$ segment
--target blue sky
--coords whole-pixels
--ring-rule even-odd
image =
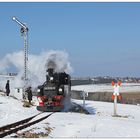
[[[15,16],[19,19],[27,24],[29,28],[29,52],[34,54],[38,54],[44,50],[65,50],[69,55],[69,59],[74,70],[71,76],[129,76],[133,76],[140,77],[140,3],[98,3],[93,2],[87,3],[66,3],[62,2],[58,3],[52,3],[46,2],[42,3],[36,2],[29,3],[16,2],[10,3],[8,2],[4,3],[0,2],[0,57],[3,58],[6,54],[21,50],[23,49],[23,40],[20,35],[20,29],[17,24],[12,21],[12,16]]]

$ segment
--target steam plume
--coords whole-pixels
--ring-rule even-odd
[[[30,81],[30,86],[35,87],[36,87],[41,84],[46,80],[46,70],[49,68],[54,68],[54,71],[57,72],[63,72],[70,73],[72,72],[72,68],[68,59],[68,55],[66,52],[62,51],[61,51],[49,50],[51,51],[46,51],[42,52],[38,55],[33,54],[29,54],[28,63],[28,77]],[[7,73],[11,66],[13,66],[15,67],[18,74],[13,80],[10,80],[11,88],[12,89],[14,89],[16,87],[23,87],[23,82],[22,78],[24,73],[24,55],[23,51],[18,51],[20,52],[16,52],[9,54],[7,54],[4,58],[0,60],[0,73]],[[4,89],[6,81],[6,79],[0,79],[1,85],[0,89]]]

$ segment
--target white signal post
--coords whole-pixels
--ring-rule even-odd
[[[83,108],[85,108],[85,97],[88,97],[88,92],[82,91],[83,103]]]
[[[21,31],[20,29],[21,34],[24,38],[24,80],[23,95],[23,99],[27,98],[25,96],[25,89],[27,88],[28,82],[28,77],[27,73],[28,67],[27,68],[28,54],[28,32],[29,30],[27,26],[21,22],[15,17],[12,17],[12,20],[19,24],[21,27]]]
[[[120,84],[122,83],[119,82],[115,84],[114,82],[112,85],[114,88],[114,93],[113,91],[114,99],[114,116],[117,116],[117,96],[119,96],[119,92]]]

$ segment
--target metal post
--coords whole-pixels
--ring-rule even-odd
[[[83,106],[85,109],[85,92],[83,90]]]
[[[28,69],[27,63],[28,57],[28,52],[27,48],[28,50],[27,36],[27,31],[25,31],[24,34],[24,81],[23,94],[23,99],[26,99],[25,91],[27,87],[28,83],[28,77],[27,73]]]
[[[27,63],[28,59],[28,52],[27,48],[28,50],[27,36],[27,32],[25,32],[24,35],[24,78],[25,84],[29,84],[27,83],[28,81],[28,77],[27,73],[28,69]]]
[[[115,94],[114,101],[114,116],[117,116],[117,94]]]
[[[24,79],[23,94],[23,99],[26,99],[25,95],[25,91],[27,87],[28,83],[28,77],[27,73],[28,69],[27,63],[28,59],[28,27],[17,19],[16,17],[11,18],[21,26],[21,30],[20,30],[22,35],[24,38]]]

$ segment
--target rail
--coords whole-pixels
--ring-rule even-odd
[[[37,116],[43,113],[40,113],[36,115],[31,117],[17,122],[11,124],[5,125],[7,126],[0,127],[0,138],[2,138],[13,133],[16,133],[18,131],[28,127],[37,123],[47,118],[54,113],[50,113],[49,115],[43,117],[31,122],[28,122]]]

